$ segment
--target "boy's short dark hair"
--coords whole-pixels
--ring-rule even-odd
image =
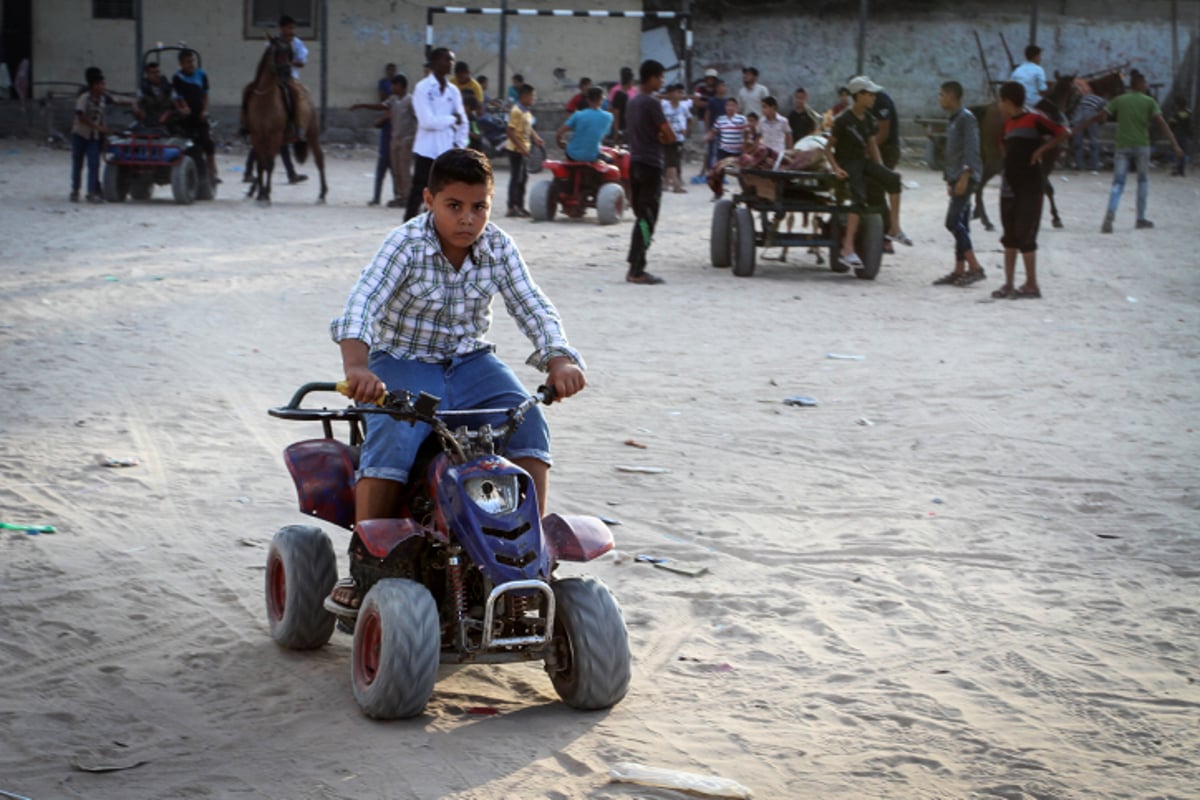
[[[531,95],[535,92],[535,87],[529,84],[522,84],[518,89],[518,97],[522,97],[526,96]]]
[[[482,87],[486,86],[488,82],[488,79],[486,75],[477,75],[473,77],[479,85]]]
[[[778,102],[775,97],[768,95],[763,98],[761,102],[762,106],[769,106],[774,108],[778,108]]]
[[[160,68],[161,64],[157,61],[151,61],[153,62],[148,62],[144,64],[144,71],[153,68]]]
[[[468,63],[464,61],[458,61],[454,66],[454,73],[457,74],[470,71]]]
[[[999,97],[1010,102],[1019,107],[1024,107],[1026,99],[1026,91],[1024,85],[1018,82],[1012,81],[1007,81],[1001,85],[999,92]]]
[[[747,72],[751,74],[756,77],[760,76],[759,75],[759,71],[755,67],[751,66],[743,67],[743,73]]]
[[[601,87],[593,86],[587,89],[586,98],[589,103],[592,103],[603,99],[604,95],[604,91]]]
[[[281,28],[290,25],[296,25],[296,20],[292,16],[288,15],[283,15],[279,18],[278,27]]]
[[[952,80],[941,83],[941,89],[955,96],[959,100],[961,100],[963,96],[963,86],[957,81]]]
[[[581,77],[578,83],[578,85],[581,90],[586,87],[590,87],[592,83],[592,79],[588,77]]]
[[[194,50],[189,48],[181,49],[178,55],[178,60],[181,64],[186,58],[191,57],[196,57],[198,53]]]
[[[408,80],[406,76],[402,73],[398,73],[391,78],[391,85],[399,84],[407,88]]]
[[[518,82],[524,83],[524,78],[522,74],[518,73],[514,73],[512,77],[512,82]]]
[[[648,59],[641,64],[639,72],[640,82],[644,83],[653,78],[660,77],[665,73],[665,69],[664,65],[657,61],[652,59]]]
[[[745,115],[747,120],[754,119],[756,120],[759,119],[759,115],[755,111],[751,111]]]
[[[450,183],[459,182],[471,185],[494,184],[494,177],[490,162],[485,154],[477,150],[466,148],[454,148],[445,152],[436,159],[430,169],[428,187],[431,194],[435,195]]]
[[[801,86],[798,86],[793,92],[793,94],[799,93],[803,93],[807,94],[807,91],[805,87]]]
[[[1024,50],[1026,59],[1031,61],[1043,52],[1041,47],[1030,43]]]
[[[632,68],[626,66],[620,69],[620,81],[623,83],[627,81],[631,81],[633,79],[634,75]]]

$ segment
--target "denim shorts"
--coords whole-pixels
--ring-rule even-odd
[[[453,410],[479,408],[509,409],[521,403],[530,393],[506,364],[496,357],[490,349],[483,349],[443,362],[432,363],[401,359],[382,352],[371,353],[369,369],[384,382],[389,390],[408,390],[415,395],[422,391],[441,398],[440,410]],[[357,476],[406,482],[420,446],[432,431],[424,422],[413,425],[381,415],[369,415]],[[535,406],[526,415],[521,425],[509,438],[503,454],[508,459],[534,458],[551,466],[549,430],[540,406]],[[448,421],[452,429],[465,424],[473,427],[486,421],[496,427],[504,421],[504,414],[458,417]]]

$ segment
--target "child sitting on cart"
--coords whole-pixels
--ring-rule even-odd
[[[442,398],[444,409],[496,408],[517,406],[528,394],[485,337],[490,327],[492,300],[498,295],[536,349],[526,362],[549,374],[545,381],[560,399],[574,395],[586,386],[583,359],[568,343],[558,312],[533,280],[511,237],[489,222],[495,181],[488,158],[478,151],[455,148],[439,156],[433,164],[423,199],[429,210],[391,231],[352,289],[343,314],[331,322],[331,333],[341,350],[349,397],[360,403],[374,403],[385,390],[424,392]],[[361,453],[355,493],[355,521],[398,516],[403,487],[429,428],[380,416],[372,417]],[[509,440],[505,455],[531,475],[543,517],[551,462],[549,432],[542,412],[535,406]],[[352,577],[338,582],[331,600],[349,609],[360,606],[361,592]]]

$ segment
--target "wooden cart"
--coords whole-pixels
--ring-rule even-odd
[[[861,205],[844,202],[844,182],[829,172],[801,172],[743,168],[729,173],[739,182],[740,191],[729,198],[723,198],[714,205],[711,232],[711,262],[714,267],[731,267],[734,275],[747,278],[755,272],[757,247],[775,247],[828,248],[830,268],[836,272],[849,271],[838,260],[848,212],[859,213],[860,222],[856,236],[856,251],[864,265],[854,271],[858,279],[873,280],[881,267],[884,238],[884,207],[880,205]],[[817,224],[802,232],[787,231],[784,224],[790,214],[815,215]]]

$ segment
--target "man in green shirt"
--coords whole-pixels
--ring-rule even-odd
[[[1181,156],[1181,150],[1156,101],[1146,93],[1147,81],[1143,74],[1135,70],[1131,75],[1130,89],[1110,101],[1104,109],[1083,124],[1081,128],[1096,122],[1104,122],[1111,113],[1117,115],[1117,131],[1115,141],[1114,176],[1107,211],[1101,229],[1101,233],[1112,233],[1112,226],[1125,184],[1131,160],[1134,162],[1138,177],[1137,214],[1136,225],[1138,229],[1154,228],[1153,223],[1146,217],[1149,183],[1150,134],[1149,125],[1153,120],[1172,144],[1177,158]]]

